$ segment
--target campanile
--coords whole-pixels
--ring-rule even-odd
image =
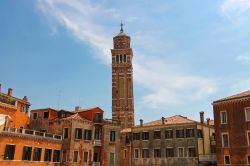
[[[133,86],[133,69],[132,62],[133,54],[132,50],[130,46],[130,37],[123,32],[123,24],[121,24],[121,27],[120,32],[117,36],[113,37],[113,49],[111,49],[112,59],[112,119],[119,120],[120,120],[121,124],[121,129],[128,128],[134,126],[134,109]]]

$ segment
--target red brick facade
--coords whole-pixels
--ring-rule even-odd
[[[111,51],[112,55],[112,118],[115,120],[120,120],[121,124],[121,129],[122,129],[135,126],[134,125],[134,110],[133,87],[133,71],[132,62],[133,54],[132,50],[130,46],[130,37],[126,35],[123,31],[122,26],[119,34],[113,38],[114,43],[114,47]]]
[[[246,108],[250,106],[250,93],[245,96],[245,92],[230,97],[213,102],[214,118],[215,122],[216,138],[217,162],[217,165],[228,165],[228,161],[232,166],[241,165],[249,165],[248,158],[250,155],[250,148],[248,140],[248,131],[250,131],[250,121],[246,121]],[[225,139],[222,138],[225,137]]]

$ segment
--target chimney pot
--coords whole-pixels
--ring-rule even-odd
[[[11,96],[12,96],[12,92],[13,92],[12,88],[9,88],[8,91],[8,95]]]
[[[2,92],[1,89],[1,83],[0,86],[0,94]]]
[[[140,119],[140,124],[141,128],[143,125],[143,121],[144,120]]]
[[[28,100],[27,96],[24,96],[23,99],[24,101],[28,101]]]
[[[207,120],[207,125],[211,124],[210,123],[210,118],[205,119]]]
[[[200,113],[200,123],[204,123],[204,112],[202,110]]]
[[[165,117],[162,117],[161,119],[162,121],[163,126],[165,123]]]
[[[76,106],[75,108],[75,112],[78,112],[80,110],[80,106]]]

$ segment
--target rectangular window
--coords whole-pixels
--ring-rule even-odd
[[[44,117],[42,118],[47,119],[49,118],[49,112],[47,111],[48,112],[44,112]]]
[[[203,133],[201,129],[198,129],[197,132],[197,137],[199,138],[203,138]]]
[[[161,149],[154,149],[154,158],[160,158],[161,156]]]
[[[154,139],[161,139],[161,132],[159,131],[154,131]]]
[[[114,166],[115,162],[114,163],[115,154],[114,153],[110,153],[109,160],[109,165]]]
[[[74,151],[73,156],[73,162],[78,162],[78,151]]]
[[[54,150],[53,157],[53,162],[60,162],[60,150]]]
[[[22,160],[25,160],[30,161],[31,160],[32,148],[33,147],[24,146],[23,149]]]
[[[92,130],[86,129],[85,128],[84,135],[84,140],[91,140],[92,138]]]
[[[84,152],[84,162],[87,162],[88,160],[88,152]]]
[[[41,159],[41,153],[42,149],[40,148],[36,148],[35,146],[33,154],[33,161],[40,161]]]
[[[171,129],[167,130],[165,132],[165,139],[172,139],[173,137],[173,130]]]
[[[246,108],[245,111],[245,113],[246,121],[250,121],[250,108]]]
[[[166,155],[167,159],[169,157],[174,157],[174,148],[167,148],[166,151]]]
[[[45,149],[44,157],[44,161],[47,162],[51,162],[51,157],[52,159],[51,155],[52,157],[52,149]]]
[[[139,149],[134,149],[134,158],[139,158]]]
[[[133,133],[133,140],[140,140],[140,133]]]
[[[114,131],[110,131],[110,142],[115,142],[116,138],[116,132]]]
[[[36,120],[38,116],[38,113],[33,113],[33,120]]]
[[[180,130],[176,130],[176,138],[184,138],[184,129],[178,129]]]
[[[124,159],[128,158],[127,157],[127,151],[128,150],[124,149]]]
[[[247,131],[247,136],[248,146],[250,146],[250,131]]]
[[[247,162],[249,166],[250,164],[250,156],[247,156]]]
[[[194,129],[186,129],[186,136],[187,138],[194,137]]]
[[[82,128],[75,128],[75,139],[82,139]]]
[[[184,148],[183,147],[179,147],[178,150],[178,157],[184,157]]]
[[[229,147],[229,137],[228,133],[222,133],[222,147]]]
[[[99,128],[95,128],[95,132],[94,137],[95,140],[100,140],[100,129]]]
[[[15,147],[17,146],[13,145],[6,144],[4,156],[4,160],[13,160],[14,159],[15,149]]]
[[[66,139],[68,138],[68,128],[64,128],[63,134],[63,138]]]
[[[142,149],[142,158],[149,158],[149,149]]]
[[[224,164],[227,165],[231,164],[230,157],[229,155],[225,155],[224,158]]]
[[[102,114],[100,113],[96,113],[95,116],[94,122],[97,123],[102,123]]]
[[[142,132],[142,140],[149,140],[149,132]]]
[[[220,115],[221,124],[227,124],[227,112],[226,111],[222,111],[221,110]]]
[[[67,160],[67,151],[65,150],[63,150],[62,155],[62,162],[66,162]]]
[[[196,157],[195,148],[193,147],[189,147],[188,150],[188,157]]]

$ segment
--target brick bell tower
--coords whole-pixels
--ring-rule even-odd
[[[120,120],[121,124],[121,129],[128,128],[134,126],[134,109],[133,86],[133,71],[132,62],[133,54],[132,50],[130,46],[130,37],[126,35],[123,31],[123,25],[121,22],[121,27],[120,32],[117,36],[113,37],[113,49],[111,49],[112,59],[112,119],[116,120]]]

